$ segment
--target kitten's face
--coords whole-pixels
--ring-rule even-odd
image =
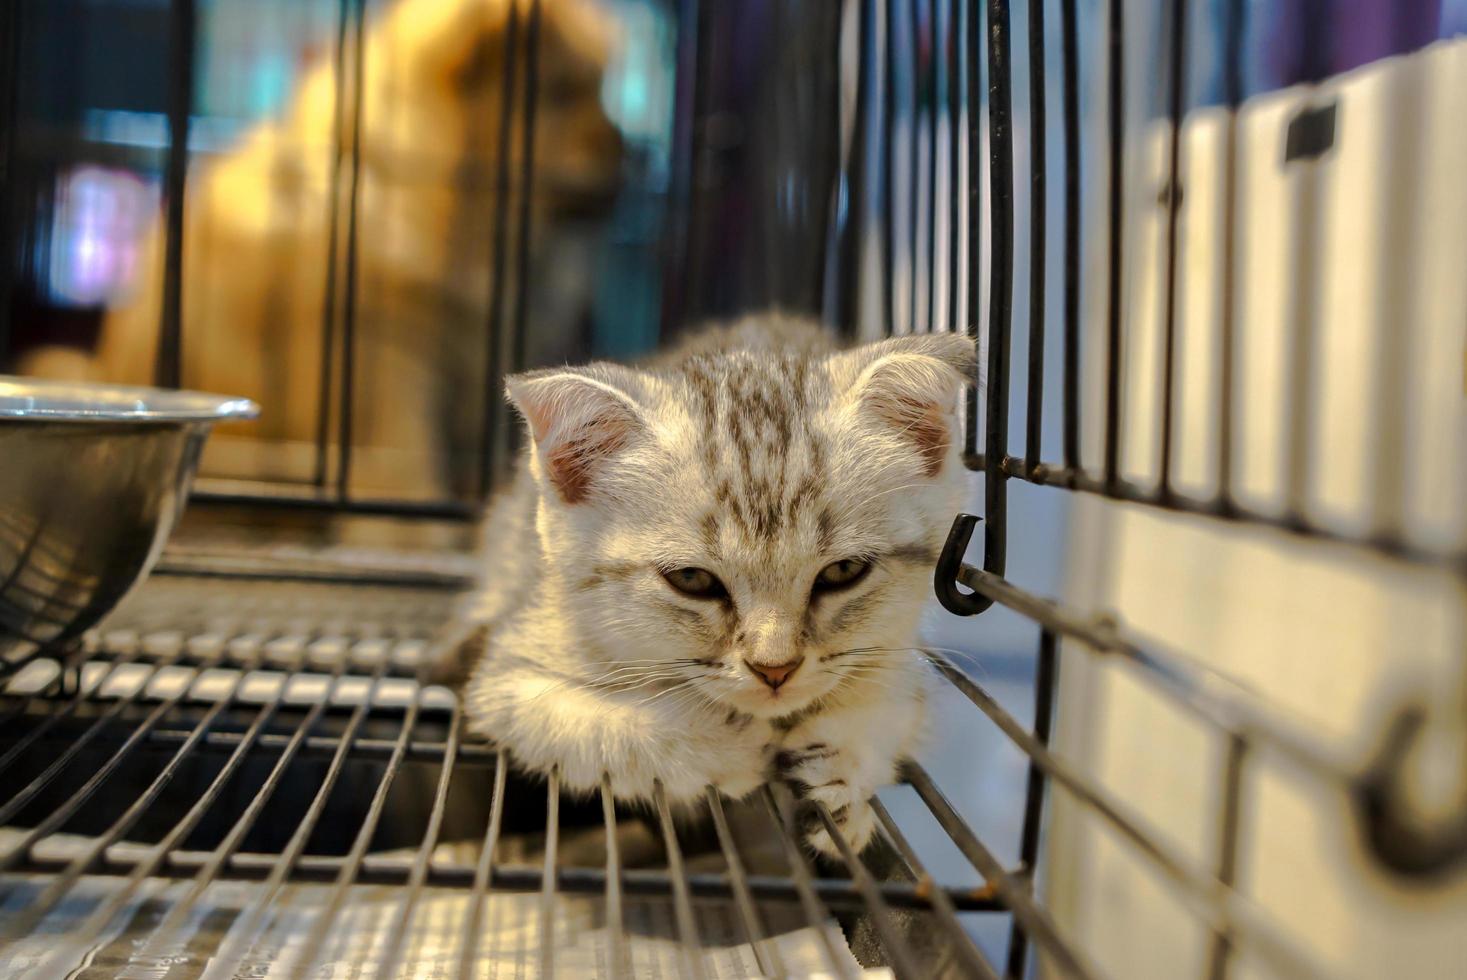
[[[910,644],[943,536],[961,500],[964,478],[957,456],[952,410],[973,362],[972,342],[948,335],[901,338],[843,353],[814,348],[712,349],[665,370],[642,372],[607,365],[523,376],[510,385],[536,436],[536,470],[544,491],[539,521],[550,564],[586,634],[609,662],[606,682],[639,688],[654,682],[666,701],[700,698],[761,718],[790,715],[847,683],[878,683]]]

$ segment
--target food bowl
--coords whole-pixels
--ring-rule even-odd
[[[44,650],[64,647],[112,609],[151,568],[181,514],[205,439],[214,422],[255,417],[258,408],[251,401],[183,391],[55,382],[0,376],[0,676]]]

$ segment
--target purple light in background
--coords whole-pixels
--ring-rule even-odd
[[[130,291],[137,273],[142,238],[157,204],[157,189],[131,172],[88,165],[70,170],[59,176],[50,240],[49,291],[53,300],[67,305],[94,306],[112,302]]]

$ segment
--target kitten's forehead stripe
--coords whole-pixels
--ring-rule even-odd
[[[826,448],[809,415],[813,403],[811,356],[823,356],[823,351],[806,350],[777,352],[734,349],[693,354],[679,365],[689,392],[687,406],[699,431],[713,437],[702,440],[702,459],[708,484],[716,487],[715,497],[739,534],[767,544],[783,536],[817,497],[823,482]]]
[[[834,526],[834,517],[831,508],[827,507],[822,509],[818,516],[817,521],[819,548],[823,552],[827,551],[833,546]]]
[[[711,511],[704,516],[701,525],[701,529],[704,545],[711,556],[716,558],[719,551],[718,544],[720,527],[717,513]]]

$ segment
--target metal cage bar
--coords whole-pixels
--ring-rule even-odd
[[[21,0],[3,0],[0,4],[0,356],[7,352],[13,328],[13,307],[17,253],[15,185],[17,181],[18,106],[20,95],[20,63],[22,48],[22,20],[20,14]]]
[[[759,792],[782,847],[802,910],[810,927],[818,931],[831,971],[838,975],[842,973],[840,956],[823,924],[828,916],[828,911],[815,888],[809,862],[788,830],[785,816],[771,787],[766,785]]]
[[[911,129],[908,276],[909,290],[907,320],[911,332],[919,332],[927,328],[920,314],[920,302],[928,298],[922,287],[923,265],[920,258],[932,243],[931,235],[923,236],[922,219],[925,214],[930,225],[933,215],[931,208],[923,209],[924,202],[931,203],[932,161],[935,141],[930,136],[936,125],[935,85],[936,53],[930,48],[935,42],[934,0],[914,0],[911,4],[912,74],[913,95]],[[931,65],[924,65],[922,34],[926,27],[928,56],[933,59]]]
[[[785,972],[777,950],[768,940],[768,935],[749,888],[747,872],[729,827],[721,796],[716,790],[709,788],[707,795],[708,808],[713,820],[720,847],[728,863],[730,881],[742,927],[754,953],[757,966],[765,975],[777,975]]]
[[[1236,345],[1235,300],[1237,249],[1237,117],[1243,99],[1242,52],[1245,12],[1243,0],[1225,0],[1222,52],[1223,97],[1227,110],[1225,125],[1223,172],[1223,247],[1221,277],[1219,416],[1217,455],[1217,511],[1227,514],[1233,509],[1231,493],[1235,436],[1234,390],[1236,367]]]
[[[1122,344],[1124,335],[1122,290],[1124,282],[1122,272],[1124,225],[1125,105],[1124,0],[1107,0],[1107,44],[1108,202],[1106,308],[1107,341],[1106,354],[1103,482],[1108,491],[1119,485]]]
[[[524,93],[521,120],[521,155],[520,192],[517,218],[515,311],[510,341],[511,349],[510,364],[517,370],[524,366],[526,335],[529,311],[530,250],[532,238],[531,215],[535,153],[536,111],[538,96],[539,55],[541,28],[541,0],[529,0],[526,31]],[[510,425],[505,432],[507,449],[502,459],[506,459],[519,447],[520,430]],[[497,389],[500,385],[499,379],[491,379],[490,384]]]
[[[327,485],[335,351],[338,292],[337,256],[340,232],[340,178],[347,154],[347,143],[343,132],[344,128],[348,32],[354,0],[338,0],[336,29],[332,65],[334,87],[331,137],[332,149],[329,179],[327,220],[328,234],[326,249],[327,261],[323,292],[320,356],[321,366],[318,382],[315,458],[313,484],[321,492]]]
[[[171,0],[169,93],[168,98],[168,129],[169,135],[166,177],[165,257],[159,335],[154,380],[159,386],[177,388],[182,382],[182,270],[184,259],[184,219],[196,48],[196,0]]]
[[[1158,495],[1164,498],[1172,493],[1172,469],[1176,391],[1177,275],[1178,228],[1182,203],[1181,136],[1186,98],[1185,91],[1187,43],[1187,5],[1185,0],[1173,0],[1168,9],[1168,70],[1167,93],[1169,126],[1166,195],[1166,241],[1164,253],[1164,345],[1162,370],[1161,423]]]
[[[964,80],[971,56],[963,43],[965,20],[973,16],[971,6],[952,0],[949,11],[946,45],[948,55],[947,74],[949,153],[948,197],[949,201],[948,250],[948,321],[945,329],[951,332],[964,332],[966,327],[961,318],[963,268],[960,246],[963,234],[962,193],[964,174],[962,163],[964,133],[962,125],[965,93]],[[977,111],[973,106],[966,111]]]
[[[984,471],[985,528],[984,537],[984,568],[1001,575],[1006,567],[1007,535],[1007,475],[989,462],[1007,457],[1014,231],[1013,196],[1013,163],[1009,4],[1003,0],[988,0],[985,20],[974,9],[968,15],[969,73],[969,184],[970,192],[968,313],[971,333],[975,332],[981,303],[979,285],[983,273],[981,239],[974,216],[982,213],[977,189],[980,184],[978,147],[982,146],[978,107],[983,101],[978,94],[980,74],[976,56],[986,26],[988,62],[987,93],[989,132],[989,203],[991,235],[988,270],[989,292],[983,452],[977,451],[978,385],[969,388],[964,456],[971,467]],[[961,597],[949,588],[942,601],[950,609],[972,616],[988,607],[985,599],[975,596]]]
[[[540,967],[542,976],[554,976],[554,944],[556,915],[555,910],[556,891],[559,883],[557,866],[559,825],[560,779],[558,768],[552,768],[546,786],[546,839],[542,863],[538,926],[540,935]]]
[[[818,801],[811,801],[811,805],[824,829],[836,846],[880,936],[891,965],[899,976],[915,976],[918,972],[915,958],[907,943],[896,927],[874,879],[865,865],[858,857],[826,806]]]
[[[421,896],[433,852],[438,842],[447,806],[448,796],[462,731],[462,712],[456,703],[451,714],[448,736],[427,827],[415,857],[406,892],[388,934],[388,944],[379,973],[385,976],[394,976],[399,963],[408,927],[415,907]]]
[[[1042,460],[1042,424],[1044,369],[1045,364],[1046,236],[1047,231],[1046,82],[1044,3],[1040,0],[1029,0],[1027,32],[1029,66],[1030,196],[1029,236],[1030,240],[1028,360],[1025,425],[1025,461],[1031,468]]]
[[[465,917],[464,934],[461,942],[462,950],[458,966],[460,975],[468,976],[473,974],[484,908],[494,867],[494,859],[502,826],[508,765],[502,751],[495,754],[495,774],[490,813],[478,861],[473,872],[469,910]]]
[[[613,976],[631,976],[630,952],[624,934],[623,887],[618,826],[609,774],[603,774],[599,795],[601,800],[606,844],[606,883],[604,896],[610,944],[610,969]],[[718,799],[716,793],[710,795],[710,809],[717,808]],[[748,903],[746,889],[741,895],[741,903]],[[766,968],[767,961],[760,959],[761,968]],[[750,942],[755,942],[755,934],[750,932]],[[759,950],[756,945],[755,951],[758,958]]]
[[[1076,12],[1074,0],[1061,0],[1063,120],[1065,168],[1064,197],[1064,272],[1063,295],[1064,318],[1063,357],[1063,460],[1066,468],[1077,469],[1080,463],[1079,421],[1080,415],[1080,383],[1079,368],[1080,346],[1079,320],[1081,245],[1081,213],[1080,209],[1081,175],[1078,80],[1079,68]]]
[[[347,209],[343,282],[340,385],[337,426],[336,502],[343,505],[349,500],[354,410],[359,261],[358,257],[362,138],[365,95],[366,49],[366,0],[354,0],[353,11],[354,36],[351,60],[350,154],[347,187]]]
[[[666,852],[673,890],[673,903],[685,974],[698,980],[706,975],[694,951],[700,942],[692,905],[688,882],[680,847],[663,786],[658,780],[654,787],[654,802]]]
[[[998,974],[967,934],[957,916],[957,911],[946,891],[939,888],[929,888],[936,916],[949,934],[960,938],[954,945],[956,954],[973,974],[986,980],[997,980]],[[879,798],[873,798],[870,802],[883,832],[896,848],[903,861],[920,883],[931,884],[933,880],[900,827]],[[1016,974],[1011,968],[1010,975],[1022,976],[1022,971]]]
[[[350,850],[342,864],[327,904],[318,912],[304,947],[307,956],[318,957],[325,946],[326,937],[346,902],[350,886],[356,881],[366,854],[381,821],[388,794],[405,761],[405,750],[418,719],[421,707],[421,697],[414,697],[398,730],[392,753],[378,780],[365,816],[358,828]],[[317,797],[324,804],[334,784],[333,776],[340,771],[333,758],[333,766]],[[308,974],[314,963],[307,961],[296,968]],[[343,738],[343,748],[349,748],[349,738]],[[366,716],[353,716],[353,723]],[[348,733],[355,731],[349,722]],[[547,854],[554,854],[548,847]]]
[[[1048,748],[1053,721],[1054,704],[1057,688],[1057,637],[1045,628],[1040,635],[1035,671],[1035,704],[1033,728],[1034,738],[1040,747]],[[1019,854],[1020,868],[1032,878],[1037,873],[1046,784],[1045,773],[1039,762],[1031,757],[1028,766]],[[1021,922],[1016,918],[1012,924],[1006,970],[1010,976],[1023,976],[1027,959],[1028,939]]]
[[[992,886],[1003,903],[1023,926],[1026,932],[1042,945],[1064,975],[1091,979],[1099,975],[1094,967],[1084,962],[1083,954],[1062,938],[1049,915],[1030,894],[1026,886],[1004,869],[994,855],[969,828],[938,788],[924,768],[914,762],[909,766],[908,779],[929,811],[958,848]]]

